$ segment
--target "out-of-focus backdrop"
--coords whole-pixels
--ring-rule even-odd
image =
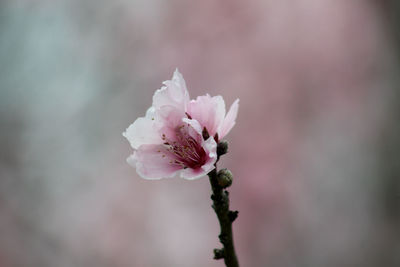
[[[192,97],[207,93],[224,96],[228,106],[240,97],[240,109],[236,126],[228,136],[230,151],[220,164],[234,172],[234,183],[230,190],[232,208],[241,211],[234,225],[234,236],[241,266],[292,267],[400,266],[400,168],[399,9],[397,0],[355,1],[306,0],[290,1],[228,1],[94,0],[88,1],[2,0],[0,7],[0,267],[22,266],[45,267],[161,266],[186,267],[223,266],[223,262],[212,260],[212,249],[218,246],[218,222],[211,206],[208,178],[190,181],[179,178],[156,181],[142,180],[124,160],[133,151],[120,133],[150,106],[153,94],[177,67],[183,73]]]

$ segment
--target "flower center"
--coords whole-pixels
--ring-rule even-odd
[[[200,144],[201,140],[201,136],[189,125],[181,125],[174,129],[175,136],[174,140],[168,139],[164,133],[161,138],[165,141],[164,144],[167,150],[173,157],[169,164],[178,165],[184,168],[190,168],[195,169],[199,168],[205,164],[207,158],[206,153]]]

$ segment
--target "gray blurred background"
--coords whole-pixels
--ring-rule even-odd
[[[145,267],[150,266],[192,267],[223,266],[223,261],[212,261],[212,249],[218,246],[218,222],[211,208],[210,187],[207,177],[191,182],[179,178],[156,181],[142,180],[125,160],[132,150],[120,133],[151,105],[152,95],[177,67],[184,75],[192,98],[206,93],[223,96],[229,106],[237,97],[241,100],[237,124],[229,135],[230,153],[222,159],[220,165],[231,169],[235,176],[231,192],[231,206],[241,212],[234,226],[235,240],[241,266],[292,267],[400,266],[400,113],[399,96],[400,6],[396,0],[368,1],[357,0],[237,1],[200,1],[122,0],[110,1],[2,0],[0,7],[0,266],[66,267],[77,266]]]

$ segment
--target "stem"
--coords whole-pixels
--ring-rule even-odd
[[[220,242],[222,243],[223,247],[222,249],[214,249],[214,259],[219,259],[224,258],[225,265],[228,267],[239,267],[239,265],[235,251],[233,241],[232,226],[232,222],[236,219],[238,212],[229,210],[229,192],[223,189],[219,184],[217,178],[217,167],[215,163],[215,169],[208,174],[210,182],[212,189],[212,193],[211,198],[213,201],[212,207],[217,215],[219,222],[221,231],[219,237]]]

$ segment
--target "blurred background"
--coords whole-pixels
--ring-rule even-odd
[[[223,262],[212,260],[212,249],[218,246],[219,225],[211,206],[209,178],[189,181],[179,178],[156,181],[142,180],[125,161],[132,150],[121,133],[151,105],[153,94],[177,67],[184,75],[192,98],[202,94],[222,95],[229,106],[236,98],[240,98],[240,108],[236,126],[227,137],[231,150],[218,165],[231,169],[235,181],[231,189],[231,208],[241,211],[234,225],[235,243],[241,266],[292,267],[400,266],[400,78],[399,74],[400,30],[400,6],[397,0],[359,0],[235,1],[88,0],[1,0],[0,7],[0,266],[66,267],[77,266],[147,267],[158,266],[187,267],[223,266]]]

